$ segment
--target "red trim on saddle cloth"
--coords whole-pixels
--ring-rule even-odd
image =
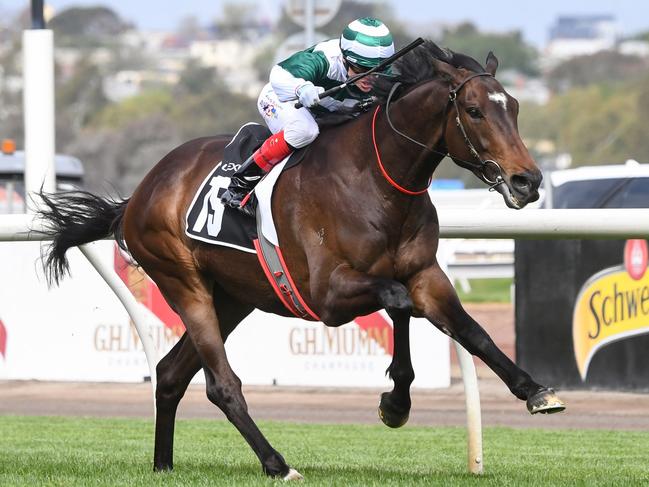
[[[291,154],[292,150],[284,139],[284,131],[282,130],[268,138],[256,152],[253,156],[255,163],[265,172],[269,172],[271,168],[286,157]]]
[[[412,191],[402,187],[397,183],[389,176],[382,163],[377,144],[376,140],[375,125],[377,115],[380,108],[380,104],[376,109],[373,116],[372,123],[372,138],[375,150],[377,161],[382,174],[387,181],[395,188],[401,192],[410,195],[419,195],[427,192],[428,188],[432,180],[432,176],[429,180],[427,185],[424,189],[417,191]]]
[[[297,317],[314,321],[320,321],[319,317],[307,306],[296,287],[289,273],[279,247],[275,247],[282,266],[284,274],[289,281],[293,289],[280,289],[264,259],[261,247],[259,243],[258,239],[254,239],[253,244],[257,253],[257,257],[268,280],[279,299],[289,311]],[[309,316],[302,316],[291,300],[289,296],[292,291]]]

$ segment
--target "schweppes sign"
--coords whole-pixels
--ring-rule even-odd
[[[649,333],[649,272],[647,272],[648,250],[646,240],[630,240],[626,243],[624,255],[624,265],[605,269],[594,275],[583,285],[577,297],[573,317],[573,338],[575,357],[582,380],[586,378],[589,365],[596,352],[610,343],[634,336]]]

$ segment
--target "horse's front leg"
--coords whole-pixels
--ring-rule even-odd
[[[397,281],[368,275],[341,265],[329,277],[324,309],[321,318],[324,322],[335,326],[349,321],[360,314],[364,314],[375,309],[385,309],[393,322],[394,344],[393,359],[387,371],[394,382],[394,390],[382,394],[379,407],[379,415],[382,421],[390,427],[396,428],[405,424],[408,420],[411,403],[409,388],[414,379],[414,372],[411,363],[409,337],[409,322],[412,311],[412,301],[406,287]]]
[[[444,333],[456,340],[469,352],[483,360],[503,381],[516,397],[527,402],[527,407],[530,413],[552,413],[561,411],[566,408],[554,391],[536,383],[531,377],[512,362],[494,343],[485,331],[463,308],[451,283],[437,264],[416,275],[409,284],[414,305],[414,315],[425,317]]]
[[[403,318],[390,315],[393,321],[394,346],[393,359],[387,371],[394,382],[393,391],[382,393],[379,408],[379,416],[384,424],[392,428],[402,427],[408,421],[411,405],[410,388],[415,376],[411,361],[409,337],[409,316]]]

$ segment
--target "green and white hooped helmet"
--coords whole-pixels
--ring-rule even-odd
[[[387,26],[379,20],[371,17],[365,17],[352,21],[344,30],[340,39],[340,46],[344,59],[350,64],[367,68],[373,68],[395,53],[393,38]]]

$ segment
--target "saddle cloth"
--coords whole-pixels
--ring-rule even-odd
[[[245,252],[256,253],[253,242],[257,237],[257,227],[254,219],[233,208],[224,206],[219,198],[227,188],[233,174],[240,166],[272,133],[265,127],[254,122],[243,125],[224,150],[223,159],[215,167],[200,185],[187,211],[185,231],[190,238],[212,244],[234,248]],[[277,238],[270,210],[270,199],[272,195],[272,187],[283,170],[296,165],[303,159],[305,149],[296,151],[287,159],[272,169],[268,176],[262,179],[255,191],[261,211],[264,233],[269,236],[270,241],[277,245]]]

